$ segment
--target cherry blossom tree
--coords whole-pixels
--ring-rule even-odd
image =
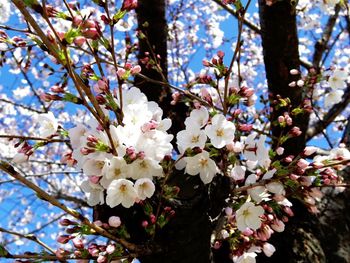
[[[0,171],[1,233],[0,257],[21,262],[54,261],[144,262],[347,262],[349,255],[348,202],[349,126],[349,50],[350,19],[348,2],[343,0],[302,1],[280,0],[239,1],[225,0],[186,1],[180,0],[68,1],[6,0],[0,4],[0,38],[2,86],[0,96],[1,114],[0,139],[1,151]]]

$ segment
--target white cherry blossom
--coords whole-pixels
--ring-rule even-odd
[[[82,182],[80,186],[83,191],[87,194],[88,198],[88,200],[87,201],[90,206],[94,206],[98,204],[104,204],[104,188],[98,184],[95,184],[90,181],[90,180],[86,180]]]
[[[329,85],[332,89],[342,89],[346,88],[346,81],[348,76],[346,72],[343,70],[335,69],[337,70],[334,70],[333,74],[329,77],[328,81]]]
[[[129,174],[131,178],[136,179],[144,178],[161,177],[163,174],[163,170],[162,168],[156,160],[147,157],[143,159],[138,159],[133,162],[129,165]]]
[[[251,202],[246,202],[237,210],[236,214],[237,228],[242,232],[246,230],[246,228],[249,228],[253,230],[257,230],[261,225],[261,220],[260,216],[264,215],[264,210],[261,206],[257,206]]]
[[[206,135],[210,138],[211,142],[214,147],[219,149],[222,148],[230,143],[232,143],[235,135],[235,125],[231,122],[227,121],[224,115],[222,114],[216,114],[212,119],[211,124],[206,126],[205,131]]]
[[[339,103],[342,99],[342,97],[344,93],[344,91],[340,90],[333,90],[326,94],[324,100],[324,105],[327,109],[335,104]]]
[[[138,179],[135,183],[135,188],[139,199],[141,200],[145,200],[147,198],[151,198],[155,191],[155,186],[153,182],[148,178],[140,178],[142,179]]]
[[[207,123],[209,118],[209,114],[207,109],[203,106],[198,109],[195,109],[191,111],[190,115],[185,121],[186,128],[188,128],[193,129],[197,127],[200,128],[204,127]]]
[[[190,148],[191,149],[195,147],[198,147],[202,149],[204,148],[207,138],[207,137],[204,131],[196,127],[192,128],[191,128],[183,130],[177,133],[177,144],[180,151],[182,154],[186,149]]]
[[[202,151],[202,152],[192,157],[186,157],[184,158],[186,162],[186,167],[185,172],[188,174],[193,175],[197,175],[199,172],[201,180],[206,184],[210,183],[215,175],[219,171],[215,163],[211,158],[210,160],[209,153],[206,151]]]
[[[130,180],[124,179],[119,179],[112,181],[107,190],[107,192],[106,203],[112,208],[120,204],[126,208],[128,208],[132,206],[135,202],[137,198],[137,193],[132,182]]]
[[[37,123],[39,124],[39,128],[38,131],[40,136],[45,138],[55,134],[58,128],[58,123],[55,117],[52,112],[47,112],[49,113],[41,114],[37,117]]]
[[[121,157],[115,157],[115,156],[110,159],[109,163],[106,167],[105,170],[106,170],[105,174],[101,180],[100,182],[102,186],[106,189],[107,189],[110,183],[114,180],[128,177],[128,167],[125,160]]]

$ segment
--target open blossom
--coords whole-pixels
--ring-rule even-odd
[[[267,135],[261,135],[258,140],[259,141],[255,141],[255,138],[257,134],[253,133],[248,136],[244,141],[244,146],[243,155],[245,159],[251,161],[256,162],[260,165],[266,168],[269,166],[271,161],[269,157],[269,151],[265,144],[266,136]]]
[[[106,203],[112,208],[120,204],[126,208],[130,208],[135,202],[137,198],[137,193],[132,182],[126,179],[117,179],[119,180],[114,180],[109,186],[107,190],[107,192]]]
[[[237,226],[240,231],[242,232],[247,228],[249,228],[253,230],[257,230],[261,226],[261,222],[260,215],[261,217],[264,213],[264,209],[260,206],[256,206],[251,202],[246,202],[237,210],[236,215]]]
[[[178,132],[177,137],[177,144],[180,151],[182,154],[186,149],[190,148],[191,149],[195,147],[204,148],[207,137],[204,131],[196,127],[192,128],[191,128]]]
[[[344,93],[344,91],[340,90],[333,90],[325,95],[324,102],[324,106],[327,108],[333,106],[335,104],[339,103],[342,99],[342,97]]]
[[[212,122],[211,125],[206,126],[205,131],[205,132],[210,139],[213,146],[218,149],[222,148],[226,145],[227,145],[233,141],[235,134],[235,125],[231,122],[227,121],[224,115],[222,114],[217,114],[212,118]]]
[[[91,159],[89,158],[84,162],[83,169],[84,174],[88,176],[102,176],[103,172],[104,174],[106,169],[107,168],[105,160],[103,160],[92,158]]]
[[[255,186],[247,190],[247,191],[250,196],[255,202],[259,203],[264,200],[269,200],[269,196],[271,196],[267,193],[267,189],[263,186],[257,185],[259,186]],[[245,182],[245,185],[250,185],[255,184],[257,180],[257,176],[254,174],[252,174],[248,176]]]
[[[200,128],[205,127],[203,126],[207,124],[209,118],[209,114],[207,109],[204,107],[200,107],[199,109],[195,109],[191,111],[190,115],[185,121],[186,128],[188,128],[193,129],[197,127]]]
[[[328,82],[331,88],[334,89],[342,89],[346,88],[346,83],[347,77],[348,77],[346,72],[342,70],[337,69],[335,70],[334,70],[333,74],[329,77]]]
[[[186,157],[184,158],[186,162],[186,167],[185,172],[188,174],[193,175],[197,175],[199,172],[201,180],[206,184],[211,182],[216,173],[218,173],[218,169],[215,163],[211,158],[210,160],[209,153],[206,151],[202,151],[202,152],[192,157]]]
[[[129,165],[130,177],[134,179],[160,177],[163,175],[163,171],[162,166],[160,166],[158,162],[153,159],[149,158],[145,158],[143,159],[138,159]]]
[[[80,185],[83,191],[87,194],[88,198],[87,202],[89,206],[94,206],[98,204],[104,204],[104,188],[98,184],[95,184],[93,183],[89,180],[85,180]]]
[[[155,186],[151,179],[145,178],[140,178],[142,179],[138,179],[135,183],[135,188],[139,199],[142,200],[146,200],[144,199],[149,198],[154,194],[155,190]]]
[[[39,115],[37,119],[38,125],[39,123],[39,127],[38,131],[40,136],[45,138],[55,134],[58,128],[58,123],[55,117],[52,112],[47,112],[49,113],[41,114]]]
[[[128,168],[125,160],[121,157],[117,157],[113,156],[110,160],[105,169],[106,171],[104,176],[101,180],[101,184],[104,188],[108,188],[109,184],[114,180],[128,177]]]
[[[245,178],[246,167],[245,166],[235,165],[233,169],[231,171],[231,177],[235,180],[237,181],[242,180]]]

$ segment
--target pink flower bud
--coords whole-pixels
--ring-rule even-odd
[[[82,22],[82,18],[80,16],[77,16],[73,17],[73,25],[76,27],[80,26]]]
[[[59,224],[62,226],[64,226],[77,225],[77,223],[68,219],[63,219],[59,221]]]
[[[282,220],[276,219],[271,226],[272,229],[277,232],[283,232],[285,228],[285,224],[281,221]]]
[[[61,260],[65,260],[64,259],[67,254],[67,251],[63,250],[65,249],[59,248],[55,251],[55,254],[57,258],[57,259]]]
[[[263,251],[264,253],[267,257],[271,257],[276,250],[274,246],[272,244],[268,243],[264,243],[263,247]]]
[[[156,216],[153,214],[150,215],[150,220],[152,224],[155,224],[156,222]]]
[[[58,242],[62,244],[64,244],[68,243],[71,238],[72,240],[72,237],[68,235],[60,235],[59,237],[58,235],[57,242]]]
[[[83,36],[78,36],[73,39],[75,40],[73,40],[76,45],[80,47],[86,42],[86,38]]]
[[[118,227],[121,225],[121,221],[119,217],[117,216],[111,216],[108,220],[108,224],[113,227],[117,228]]]
[[[285,120],[284,116],[279,116],[278,119],[279,124],[280,123],[284,123],[285,121]]]
[[[241,233],[246,236],[250,236],[255,232],[249,228],[247,228]]]
[[[82,32],[84,37],[86,37],[86,38],[95,40],[100,37],[98,30],[95,28],[89,28],[87,29]]]
[[[308,156],[312,155],[313,154],[317,151],[318,148],[313,146],[309,146],[305,148],[303,152],[303,155]]]
[[[226,206],[225,211],[226,216],[232,216],[233,211],[231,207],[227,207]]]
[[[75,237],[72,241],[74,245],[75,248],[80,249],[84,249],[84,244],[82,240],[83,239],[76,238]]]
[[[295,181],[299,179],[301,177],[295,174],[292,174],[289,176],[291,180],[295,180]]]
[[[142,223],[142,227],[146,228],[147,226],[148,228],[148,223],[149,225],[148,221],[144,220]]]
[[[302,80],[298,80],[297,83],[298,88],[299,87],[303,87],[304,85],[304,81]]]
[[[291,69],[290,72],[291,75],[298,75],[299,73],[300,72],[296,69]]]
[[[131,74],[134,75],[135,75],[141,72],[141,66],[137,65],[135,66],[131,69]]]
[[[279,147],[276,149],[276,153],[279,155],[282,155],[284,152],[284,148],[283,147]]]
[[[309,162],[304,159],[300,159],[297,163],[297,166],[302,169],[304,169],[308,167],[309,166]]]
[[[116,248],[117,247],[113,244],[109,244],[106,249],[106,252],[109,254],[113,254]]]
[[[97,259],[97,262],[99,263],[103,263],[107,262],[108,257],[107,259],[107,257],[103,255],[99,255]]]
[[[296,82],[294,81],[290,83],[287,85],[290,87],[296,87]]]
[[[288,216],[293,217],[294,215],[294,214],[291,208],[286,206],[286,207],[283,208],[284,211]]]
[[[122,10],[125,10],[130,11],[137,8],[138,2],[137,4],[137,0],[124,0],[122,7]]]
[[[202,62],[203,66],[209,67],[210,66],[210,62],[206,60],[203,60]]]
[[[239,123],[238,128],[240,131],[244,131],[248,132],[252,130],[253,126],[252,124],[240,124]]]
[[[117,73],[118,77],[122,79],[124,78],[126,71],[124,68],[118,68]]]
[[[215,241],[213,247],[213,248],[217,250],[218,249],[221,247],[221,243],[219,241]]]
[[[56,85],[53,86],[49,89],[53,92],[58,93],[64,93],[65,92],[63,88],[63,87]]]
[[[300,136],[302,133],[300,129],[301,128],[299,128],[295,126],[289,131],[289,134],[294,137]]]

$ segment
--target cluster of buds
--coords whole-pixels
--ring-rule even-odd
[[[141,67],[142,66],[138,65],[133,66],[132,64],[128,63],[127,62],[123,68],[118,68],[117,74],[119,79],[121,80],[125,80],[129,78],[130,75],[134,76],[139,73],[141,72]]]

